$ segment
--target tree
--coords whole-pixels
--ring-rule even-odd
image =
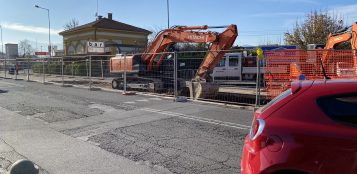
[[[78,26],[79,25],[79,21],[78,20],[73,18],[74,19],[72,19],[63,26],[65,30],[69,30],[74,28]]]
[[[301,24],[297,21],[291,33],[289,32],[285,33],[285,40],[286,44],[292,45],[296,45],[302,49],[306,49],[307,44],[326,44],[327,36],[328,38],[329,33],[334,33],[344,28],[344,24],[343,20],[336,15],[331,14],[327,12],[318,11],[314,11],[307,14],[305,19]]]
[[[151,33],[148,38],[148,45],[150,45],[154,40],[159,33],[163,30],[165,30],[164,28],[157,26],[155,26],[151,28],[150,31]]]
[[[24,56],[22,57],[30,56],[34,51],[34,50],[31,45],[30,46],[29,40],[25,39],[23,41],[22,39],[19,43],[19,49],[20,53]]]

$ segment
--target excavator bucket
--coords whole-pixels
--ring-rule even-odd
[[[198,82],[190,81],[188,85],[191,99],[198,100],[196,99],[203,98],[209,98],[213,97],[217,95],[219,91],[219,84],[214,82]]]

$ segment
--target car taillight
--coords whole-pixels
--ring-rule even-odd
[[[250,139],[253,140],[254,140],[262,133],[265,126],[265,121],[263,119],[257,118],[259,119],[254,120],[251,127],[250,134]]]

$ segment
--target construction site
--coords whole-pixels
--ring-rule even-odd
[[[308,50],[290,49],[279,49],[262,51],[260,59],[255,53],[257,49],[230,49],[238,36],[237,25],[221,26],[179,26],[164,30],[158,33],[154,40],[144,53],[108,55],[100,55],[70,56],[43,58],[19,58],[2,61],[0,73],[2,77],[47,83],[56,83],[64,86],[73,85],[80,85],[90,89],[121,90],[123,94],[148,93],[173,97],[175,101],[184,101],[188,99],[209,101],[229,104],[252,105],[262,105],[289,88],[292,81],[299,80],[309,80],[329,78],[334,79],[356,78],[356,73],[357,62],[355,49],[357,48],[356,41],[357,23],[352,26],[336,33],[330,34],[326,45],[310,44]],[[179,51],[174,45],[180,43],[211,43],[206,51]],[[346,42],[352,42],[351,50],[332,50],[337,45]],[[224,28],[224,32],[218,33],[206,29]]]
[[[26,174],[72,173],[76,174],[101,173],[145,174],[194,173],[204,174],[225,173],[259,174],[263,173],[284,174],[357,173],[357,134],[356,130],[357,124],[357,16],[353,16],[357,8],[357,3],[333,0],[323,3],[316,0],[303,0],[285,1],[275,0],[243,1],[153,1],[75,1],[63,0],[35,4],[31,1],[14,1],[4,2],[0,14],[1,44],[0,65],[0,174],[26,170]],[[334,9],[343,15],[335,15]]]

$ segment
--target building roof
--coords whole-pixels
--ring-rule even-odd
[[[96,28],[109,29],[127,31],[149,34],[153,33],[147,30],[127,24],[113,20],[107,18],[101,17],[100,16],[97,20],[83,25],[76,27],[72,29],[63,31],[58,34],[63,35],[64,35],[69,33],[87,28]]]

